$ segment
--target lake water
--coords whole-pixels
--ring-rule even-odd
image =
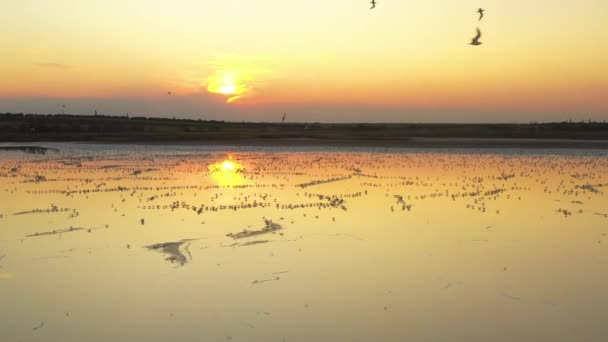
[[[604,151],[562,150],[536,151],[500,150],[461,150],[181,147],[60,144],[45,144],[60,150],[43,154],[28,154],[17,151],[0,152],[0,341],[403,341],[604,341],[608,339],[608,153]]]

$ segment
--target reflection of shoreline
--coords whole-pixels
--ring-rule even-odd
[[[287,147],[291,146],[304,147],[385,147],[416,148],[522,148],[541,149],[545,148],[576,149],[608,149],[608,140],[579,140],[557,139],[513,139],[491,138],[409,138],[396,140],[392,139],[380,140],[348,139],[317,139],[303,138],[275,139],[269,139],[219,140],[179,142],[168,142],[172,144],[180,145],[207,146],[236,146]],[[162,142],[150,142],[150,144],[165,144]]]
[[[56,148],[51,148],[40,146],[23,145],[25,146],[14,145],[16,146],[0,146],[0,151],[14,151],[27,153],[32,154],[45,154],[49,151],[57,153],[60,150]]]

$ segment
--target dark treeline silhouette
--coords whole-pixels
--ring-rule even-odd
[[[414,138],[469,138],[548,139],[597,140],[608,140],[608,122],[569,121],[546,123],[509,124],[487,123],[472,124],[412,123],[292,123],[232,122],[166,118],[155,118],[100,115],[93,116],[58,114],[41,115],[37,114],[0,114],[0,141],[89,141],[112,142],[156,142],[185,141],[206,143],[223,142],[271,141],[286,140],[315,140],[329,142],[333,141],[392,142],[407,141]]]

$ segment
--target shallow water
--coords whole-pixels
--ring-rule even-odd
[[[358,149],[279,149],[50,144],[61,151],[42,154],[0,153],[0,341],[404,341],[604,341],[608,335],[605,321],[608,311],[608,154],[604,151],[573,151]]]

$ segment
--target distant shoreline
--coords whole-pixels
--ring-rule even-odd
[[[310,146],[355,147],[453,148],[555,148],[608,149],[608,122],[563,122],[515,124],[484,123],[480,124],[402,123],[321,123],[233,122],[159,118],[73,115],[53,114],[44,115],[32,114],[10,114],[0,114],[0,142],[16,144],[24,142],[69,142],[119,144],[239,146]]]
[[[355,140],[349,139],[335,140],[313,139],[293,139],[259,139],[235,140],[191,141],[183,140],[177,141],[64,141],[0,142],[0,150],[16,150],[20,146],[27,146],[31,148],[45,149],[44,143],[70,143],[100,145],[122,145],[179,146],[229,146],[242,147],[246,146],[265,147],[327,147],[364,148],[368,147],[375,148],[438,148],[481,149],[486,148],[509,149],[587,149],[608,150],[608,140],[579,140],[557,139],[520,139],[498,138],[413,138],[398,140]]]

